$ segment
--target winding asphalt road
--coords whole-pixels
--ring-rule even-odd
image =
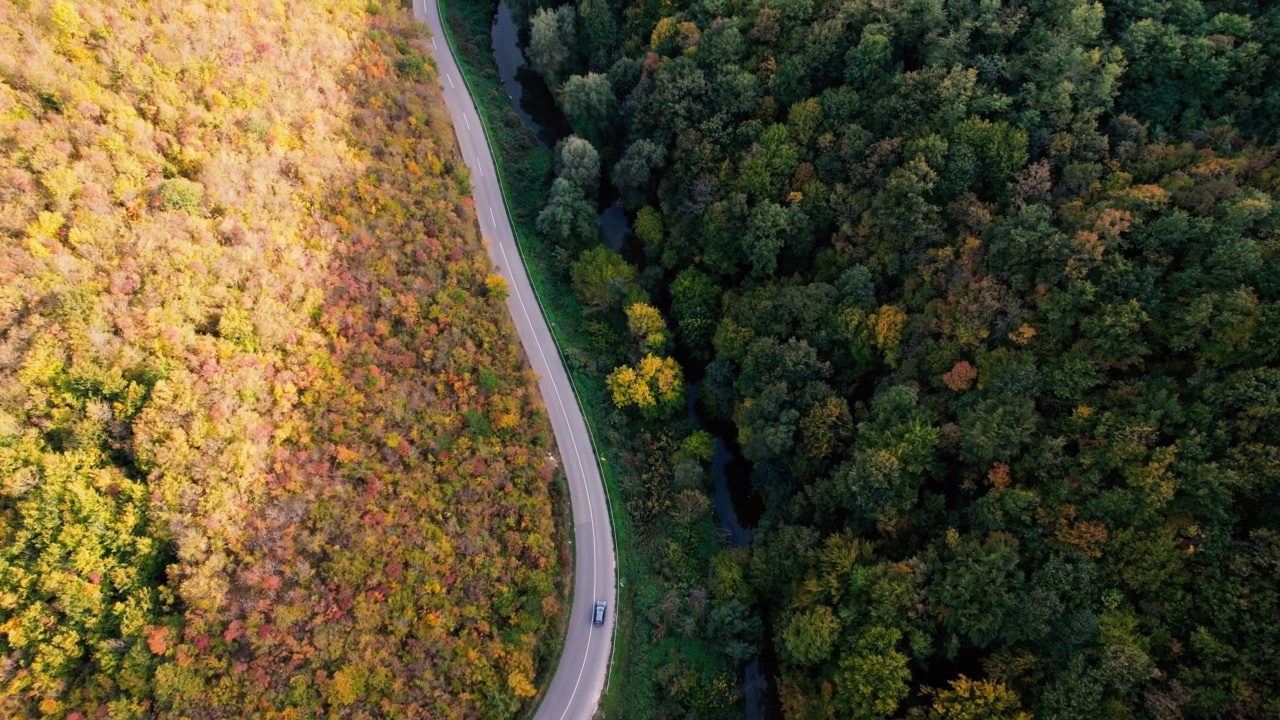
[[[611,522],[605,492],[588,430],[550,331],[540,310],[510,226],[495,166],[475,106],[445,38],[437,0],[414,0],[414,15],[428,25],[432,33],[432,50],[441,74],[442,90],[464,159],[470,169],[477,214],[491,259],[512,290],[506,303],[530,362],[539,379],[540,391],[547,408],[568,481],[574,526],[574,592],[569,627],[559,664],[534,720],[587,720],[594,716],[605,684],[610,655],[616,603],[616,567]],[[592,625],[592,611],[596,600],[604,600],[609,604],[604,627]]]

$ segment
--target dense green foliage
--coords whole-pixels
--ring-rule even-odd
[[[0,421],[0,715],[7,717],[510,717],[527,706],[564,602],[550,495],[555,464],[548,423],[504,308],[505,284],[489,268],[423,32],[405,10],[362,1],[319,5],[23,2],[0,5]]]
[[[600,707],[600,718],[652,718],[656,689],[679,696],[709,719],[731,713],[737,693],[733,659],[708,647],[705,631],[714,628],[713,641],[732,642],[732,657],[744,657],[759,648],[761,625],[748,606],[731,603],[712,626],[701,573],[719,549],[710,504],[703,487],[714,446],[705,433],[674,442],[681,431],[652,434],[632,421],[644,411],[619,412],[606,379],[622,363],[654,351],[669,365],[670,335],[662,318],[635,285],[634,269],[605,249],[585,255],[577,292],[573,283],[574,251],[551,243],[537,232],[538,207],[526,201],[548,195],[539,175],[531,172],[548,155],[520,120],[502,86],[489,40],[494,6],[486,0],[450,0],[442,6],[461,67],[487,126],[525,262],[569,371],[600,456],[604,481],[612,499],[613,530],[617,539],[619,593],[609,687]],[[620,325],[596,320],[614,314],[594,312],[578,295],[584,292],[622,311]],[[582,237],[571,238],[575,247],[591,245],[600,239],[593,223]]]
[[[712,641],[658,651],[645,714],[709,718],[734,701],[706,652],[732,664],[746,659],[731,607],[754,608],[778,657],[781,707],[788,718],[867,717],[1219,718],[1280,715],[1280,328],[1280,56],[1280,9],[1250,2],[879,2],[818,0],[643,2],[612,7],[586,1],[517,11],[531,23],[535,67],[558,92],[577,135],[593,143],[643,242],[644,267],[627,269],[570,233],[545,235],[561,245],[597,332],[600,372],[610,373],[637,469],[627,496],[662,583],[636,602],[660,649],[674,618],[696,618],[683,632]],[[694,428],[639,402],[638,353],[656,325],[628,310],[637,302],[660,309],[707,414],[731,425],[767,508],[752,547],[707,555],[678,530],[697,514],[701,467],[681,442]],[[547,213],[593,193],[560,188]]]

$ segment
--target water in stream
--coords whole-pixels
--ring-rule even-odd
[[[728,544],[732,547],[744,547],[751,542],[755,525],[763,510],[763,505],[750,480],[750,463],[740,458],[722,437],[714,435],[714,451],[711,467],[714,481],[713,506]],[[745,666],[743,676],[744,720],[761,720],[766,717],[769,694],[769,682],[760,667],[761,657],[755,657]],[[696,405],[697,393],[696,386],[690,385],[686,397],[686,415],[702,424]]]
[[[617,203],[607,205],[599,214],[598,222],[605,244],[612,249],[619,252],[623,252],[631,233],[628,219]]]
[[[749,463],[736,456],[721,437],[715,437],[712,467],[714,478],[713,505],[731,547],[742,547],[749,544],[753,534],[754,520],[758,520],[758,513],[753,512],[759,504],[759,495],[754,496],[749,477]],[[762,720],[765,716],[766,699],[769,688],[768,680],[760,669],[760,656],[750,660],[744,669],[743,680],[744,706],[744,720]],[[753,514],[750,527],[742,525]]]
[[[504,0],[499,3],[491,28],[492,47],[504,88],[511,99],[513,107],[522,121],[533,133],[542,147],[549,148],[570,133],[567,121],[559,110],[547,85],[527,64],[523,53],[522,30],[515,25],[510,9]]]
[[[571,133],[567,121],[556,105],[550,90],[542,79],[528,67],[523,51],[528,35],[515,25],[511,10],[503,0],[498,3],[491,29],[492,47],[504,88],[511,100],[513,107],[523,123],[532,131],[542,147],[549,148]],[[626,215],[616,203],[606,198],[598,217],[598,222],[605,244],[616,251],[622,252],[631,234],[629,221]]]
[[[535,135],[540,145],[548,149],[570,133],[567,122],[557,107],[551,92],[541,78],[528,67],[523,52],[528,37],[515,23],[505,0],[500,0],[492,27],[492,46],[504,87],[522,121]],[[754,526],[763,507],[750,482],[750,464],[738,457],[728,442],[716,436],[712,468],[714,479],[713,505],[728,542],[732,547],[743,547],[750,543]],[[598,221],[605,244],[632,260],[640,250],[635,244],[627,216],[610,195],[604,195]],[[750,660],[744,671],[743,688],[745,703],[744,720],[761,720],[769,713],[766,708],[777,704],[770,701],[769,682],[760,668],[761,658]],[[696,406],[696,389],[691,386],[687,400],[687,411],[690,417],[700,421]]]

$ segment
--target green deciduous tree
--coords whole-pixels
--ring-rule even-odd
[[[748,606],[736,599],[732,599],[724,604],[712,609],[707,618],[707,637],[716,649],[736,665],[742,665],[759,653],[762,636],[762,624],[759,617],[753,613]]]
[[[611,3],[606,0],[578,0],[577,12],[581,27],[582,48],[587,56],[589,69],[596,72],[603,72],[611,65],[617,41],[617,25]]]
[[[1022,398],[984,398],[962,416],[962,452],[965,459],[980,466],[986,466],[998,461],[1007,462],[1016,458],[1021,451],[1034,437],[1038,426],[1039,417],[1035,410],[1034,401]]]
[[[1024,630],[1017,621],[1024,616],[1024,574],[1018,566],[1020,558],[1016,542],[1008,536],[994,536],[981,541],[971,536],[960,536],[953,529],[948,533],[938,578],[926,591],[933,602],[946,608],[944,619],[945,626],[978,647],[988,647],[1017,640]]]
[[[812,666],[823,662],[830,656],[839,636],[841,627],[839,620],[831,609],[824,605],[819,605],[808,610],[794,614],[779,631],[779,649],[783,652],[782,659],[786,662],[802,666]]]
[[[576,32],[577,14],[573,5],[564,5],[557,9],[539,8],[530,19],[530,41],[527,53],[533,69],[541,75],[551,87],[559,86],[560,78],[571,69],[570,64],[573,57],[576,40]]]
[[[547,205],[539,213],[536,224],[538,231],[544,238],[558,246],[572,251],[591,247],[599,241],[599,228],[593,204],[587,200],[584,188],[561,176],[553,183]]]
[[[606,247],[599,246],[585,251],[572,265],[571,276],[574,289],[586,312],[596,314],[619,308],[631,292],[636,275],[635,267],[626,262],[620,255]]]
[[[591,143],[577,136],[571,136],[559,142],[556,147],[556,177],[567,180],[582,190],[584,195],[589,197],[594,196],[600,180],[600,161],[598,153]]]
[[[909,693],[910,672],[907,668],[907,658],[895,648],[902,635],[895,629],[873,626],[858,636],[851,647],[843,653],[839,660],[834,674],[835,704],[844,716],[858,720],[872,720],[891,717]]]
[[[706,275],[695,268],[687,268],[680,273],[670,286],[672,314],[680,341],[697,357],[704,358],[709,357],[711,342],[720,313],[719,303],[721,292]]]
[[[643,205],[647,199],[647,195],[653,181],[653,173],[665,164],[666,154],[662,146],[647,139],[641,138],[629,145],[612,171],[611,176],[614,185],[619,191],[625,206],[633,208]]]
[[[574,75],[567,79],[562,87],[563,107],[571,126],[578,135],[595,140],[610,130],[610,119],[614,102],[612,91],[607,75],[593,72],[585,75]]]
[[[750,266],[753,277],[762,279],[771,276],[777,267],[778,255],[786,243],[789,230],[788,216],[785,210],[775,203],[766,201],[753,208],[747,222],[747,231],[743,241],[745,256]]]
[[[647,251],[659,251],[663,238],[663,225],[661,213],[652,206],[646,205],[638,211],[633,226],[633,231],[638,239],[644,244]]]

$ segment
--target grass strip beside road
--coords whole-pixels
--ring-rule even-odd
[[[594,445],[609,502],[617,556],[618,590],[613,651],[606,688],[606,697],[619,656],[626,665],[625,639],[630,636],[630,579],[644,573],[637,554],[630,552],[634,534],[620,497],[617,475],[606,458],[619,456],[601,443],[602,418],[607,416],[609,399],[602,374],[591,373],[581,308],[570,287],[552,265],[554,254],[532,229],[545,193],[552,158],[518,118],[502,85],[490,45],[491,6],[488,2],[440,1],[445,34],[473,98],[493,154],[509,216],[528,275],[572,383]],[[543,691],[551,678],[551,672],[542,679]],[[602,709],[612,705],[602,700]]]

